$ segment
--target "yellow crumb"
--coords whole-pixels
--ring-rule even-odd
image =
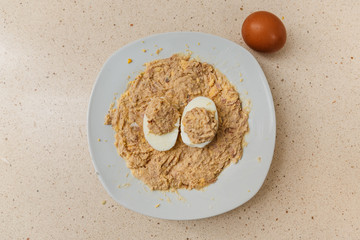
[[[163,193],[166,200],[166,201],[170,203],[171,201],[171,199],[167,196],[165,192]]]
[[[131,78],[129,74],[127,77],[128,80]]]
[[[156,207],[154,208],[158,208],[160,205],[160,204],[158,204],[154,206]]]
[[[104,142],[107,142],[107,140],[104,140]]]
[[[200,46],[200,42],[199,42],[196,44]]]
[[[164,201],[164,199],[160,198],[159,199],[159,200]]]
[[[284,20],[284,16],[283,15],[281,19]]]
[[[140,41],[143,43],[144,43],[144,41]]]
[[[242,79],[241,77],[240,82],[243,82],[243,78]]]
[[[187,44],[185,44],[186,48],[189,48],[189,45]]]
[[[261,157],[259,157],[257,158],[258,162],[261,162]]]
[[[102,139],[98,138],[98,142],[102,141],[100,140]]]
[[[250,190],[247,191],[250,192]]]
[[[133,60],[129,58],[128,60],[128,64],[130,64]]]
[[[242,73],[240,73],[239,76],[242,77]]]
[[[129,173],[127,173],[125,177],[128,177],[129,175]]]
[[[186,199],[182,196],[181,196],[177,190],[176,188],[174,191],[177,196],[177,198],[178,200],[186,202]]]
[[[156,54],[159,55],[159,54],[163,49],[164,48],[159,48],[158,50],[157,48]]]
[[[130,184],[128,183],[124,183],[126,184],[120,184],[119,183],[118,188],[126,188],[130,186]]]
[[[143,51],[144,53],[148,51],[146,49],[142,49],[142,53]]]
[[[106,200],[103,200],[102,203],[102,205],[105,205],[106,204]]]
[[[150,54],[150,56],[153,56],[153,54]]]
[[[188,55],[192,55],[194,53],[190,50],[188,49],[184,50],[186,51]]]

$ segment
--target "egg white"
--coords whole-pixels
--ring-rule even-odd
[[[175,145],[179,131],[180,119],[180,117],[177,121],[174,128],[171,132],[162,135],[158,135],[151,133],[148,127],[148,119],[146,115],[144,113],[143,124],[143,130],[145,138],[152,148],[153,148],[158,151],[165,151],[169,150]]]

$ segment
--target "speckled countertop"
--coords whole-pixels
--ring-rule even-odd
[[[360,239],[360,47],[360,1],[221,1],[52,1],[0,0],[0,197],[0,239],[241,239]],[[89,96],[96,77],[105,60],[117,49],[134,40],[156,33],[172,31],[198,31],[210,33],[232,40],[245,47],[241,35],[241,23],[247,15],[255,10],[268,10],[282,18],[288,32],[288,41],[284,49],[274,54],[260,54],[250,50],[260,63],[267,77],[274,98],[277,120],[277,140],[272,166],[263,187],[253,199],[237,209],[216,217],[195,221],[168,221],[151,218],[132,212],[119,205],[108,196],[94,172],[88,149],[86,133],[86,118]]]

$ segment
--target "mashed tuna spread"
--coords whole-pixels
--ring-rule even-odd
[[[204,108],[200,108],[196,107],[186,113],[183,120],[184,130],[187,134],[192,143],[197,144],[206,142],[212,140],[216,134],[218,122],[215,117],[215,112],[209,111]]]
[[[175,127],[175,125],[180,115],[177,109],[174,108],[168,101],[163,98],[153,98],[148,105],[145,113],[148,119],[148,126],[150,133],[157,134],[155,135],[160,135],[171,132]]]
[[[248,129],[248,113],[242,109],[242,105],[238,93],[223,74],[209,64],[200,62],[185,56],[176,54],[169,58],[147,62],[145,71],[137,76],[130,84],[126,92],[118,99],[116,107],[111,108],[105,119],[107,124],[111,124],[115,132],[115,145],[119,154],[123,157],[134,176],[141,180],[154,190],[165,190],[182,188],[191,189],[200,189],[214,182],[225,167],[232,163],[236,163],[241,158],[243,150],[242,145],[243,138]],[[188,102],[198,96],[203,96],[212,99],[216,105],[218,113],[218,130],[212,142],[204,148],[193,148],[184,144],[179,136],[174,147],[168,151],[162,152],[153,149],[144,138],[143,129],[143,117],[150,102],[156,98],[165,98],[181,115]]]

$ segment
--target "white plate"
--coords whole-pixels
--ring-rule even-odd
[[[204,218],[220,214],[236,208],[249,200],[258,192],[266,177],[272,160],[275,142],[276,126],[274,107],[271,93],[265,76],[260,66],[253,56],[243,48],[235,43],[217,36],[194,32],[176,32],[155,35],[139,40],[125,46],[113,54],[104,65],[95,83],[90,100],[88,114],[88,138],[90,151],[94,166],[101,182],[111,197],[123,206],[132,210],[149,216],[166,219],[183,220]],[[110,103],[114,101],[114,93],[118,93],[117,98],[126,90],[129,76],[133,79],[140,72],[144,69],[144,63],[157,59],[169,57],[175,53],[184,52],[188,49],[192,51],[194,58],[198,56],[201,60],[212,64],[228,77],[232,84],[235,85],[242,99],[251,99],[251,109],[249,121],[250,131],[246,138],[248,145],[244,150],[243,158],[236,164],[231,164],[220,175],[217,182],[200,191],[194,190],[180,190],[176,193],[156,191],[150,191],[143,183],[132,176],[124,161],[118,154],[114,145],[114,132],[112,128],[103,124]],[[164,48],[158,56],[155,52],[158,48]],[[134,61],[130,64],[126,63],[130,57]],[[146,54],[141,49],[147,49]],[[161,205],[156,208],[157,203]],[[243,77],[243,82],[239,81]],[[260,156],[261,161],[257,161]],[[243,93],[247,91],[248,95]]]

